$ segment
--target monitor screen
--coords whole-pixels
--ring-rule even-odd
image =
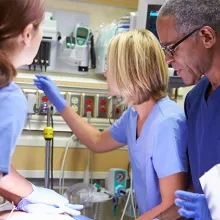
[[[88,33],[87,29],[82,28],[84,29],[80,28],[78,28],[77,32],[77,36],[81,38],[85,38],[86,40]]]
[[[146,25],[146,29],[150,30],[153,34],[154,32],[154,35],[158,38],[156,27],[156,24],[158,13],[161,7],[161,5],[148,5],[147,21]]]

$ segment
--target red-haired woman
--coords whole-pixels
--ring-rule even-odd
[[[13,81],[13,80],[16,75],[16,68],[26,64],[31,64],[38,51],[42,37],[42,33],[41,24],[44,18],[45,9],[44,6],[44,0],[1,0],[0,3],[0,101],[1,105],[0,112],[0,194],[7,199],[14,202],[18,209],[27,212],[61,213],[65,212],[74,215],[78,215],[81,213],[73,209],[81,209],[83,206],[70,206],[67,199],[52,190],[41,188],[35,186],[19,175],[11,165],[11,157],[15,149],[18,138],[20,135],[25,124],[27,113],[27,102],[25,97],[21,90]]]

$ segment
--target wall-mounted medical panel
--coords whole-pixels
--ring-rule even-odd
[[[91,58],[90,52],[92,49],[90,43],[90,38],[92,34],[92,31],[90,31],[90,16],[87,14],[73,12],[61,10],[47,9],[44,22],[42,24],[43,34],[43,38],[39,49],[37,54],[33,60],[32,64],[28,66],[23,66],[19,68],[36,72],[56,72],[60,73],[83,74],[88,74],[89,62]],[[89,31],[86,36],[81,37],[87,39],[84,45],[78,45],[76,40],[80,37],[82,32],[77,28],[81,23],[81,26]],[[63,51],[63,47],[68,48],[69,43],[68,39],[74,39],[74,41],[70,41],[74,44],[70,49],[70,52],[68,56],[64,56]],[[79,52],[81,55],[81,59],[77,59]],[[75,53],[75,59],[73,56]]]

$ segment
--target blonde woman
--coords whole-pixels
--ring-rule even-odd
[[[168,70],[164,55],[160,45],[154,35],[150,32],[146,30],[134,30],[121,33],[111,40],[108,50],[107,59],[107,70],[105,74],[108,84],[110,96],[118,95],[123,97],[125,103],[131,105],[123,114],[119,120],[108,129],[101,132],[83,120],[66,102],[60,94],[55,84],[46,76],[36,75],[35,84],[39,89],[43,90],[48,97],[58,110],[73,132],[89,149],[95,152],[108,152],[119,148],[128,145],[130,159],[133,175],[133,183],[139,209],[141,215],[137,220],[145,220],[152,219],[172,205],[174,202],[174,192],[178,189],[185,189],[187,185],[187,179],[188,163],[186,151],[186,120],[182,109],[174,102],[170,100],[166,93],[168,82]]]

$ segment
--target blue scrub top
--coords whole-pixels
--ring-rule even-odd
[[[156,103],[145,122],[142,128],[141,134],[137,140],[136,137],[136,133],[138,113],[131,107],[125,111],[121,118],[114,124],[110,127],[111,136],[118,142],[128,145],[129,155],[132,168],[133,179],[133,183],[139,210],[141,215],[146,212],[155,207],[161,203],[161,197],[159,185],[159,178],[163,178],[179,172],[187,172],[188,168],[187,147],[186,143],[187,139],[186,134],[187,134],[186,119],[183,110],[174,102],[167,97],[165,97]]]
[[[23,93],[19,87],[12,81],[9,85],[2,88],[0,88],[0,104],[1,108],[0,109],[0,172],[5,173],[3,174],[8,174],[10,166],[11,157],[16,146],[17,141],[24,127],[26,121],[27,115],[27,101]]]
[[[188,128],[188,148],[190,164],[191,171],[193,184],[196,193],[203,193],[199,180],[201,176],[215,165],[220,163],[220,86],[206,99],[206,93],[207,89],[211,87],[211,85],[207,77],[203,77],[200,81],[188,94],[185,101],[185,110],[187,118]]]

